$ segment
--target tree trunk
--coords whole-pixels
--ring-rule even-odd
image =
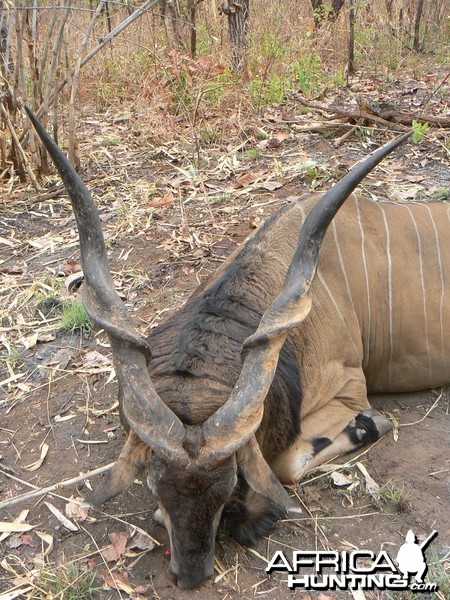
[[[247,34],[249,15],[249,0],[226,0],[226,3],[222,4],[219,9],[221,13],[226,15],[228,19],[229,35],[232,55],[231,58],[231,69],[235,72],[246,72],[247,68]]]
[[[354,62],[354,49],[355,31],[354,33],[355,25],[355,0],[350,0],[349,21],[349,34],[348,57],[348,66],[347,71],[348,75],[352,75],[355,71]]]
[[[343,7],[345,0],[332,0],[332,5],[331,9],[328,14],[328,19],[332,21],[336,20],[342,7]]]
[[[7,65],[4,65],[4,61],[6,54],[7,42],[8,32],[7,17],[8,15],[4,1],[5,0],[0,0],[0,62],[1,60],[0,67],[4,74],[4,67]]]
[[[189,22],[190,38],[190,53],[192,58],[195,58],[196,54],[196,45],[197,41],[196,30],[196,12],[197,0],[187,0],[187,5]]]
[[[172,0],[162,0],[161,5],[161,14],[165,29],[169,50],[178,50],[182,49],[181,37],[179,31],[179,13],[177,4]]]
[[[317,28],[320,24],[325,18],[329,21],[334,22],[337,18],[342,7],[343,7],[345,0],[332,0],[331,6],[329,2],[326,2],[324,7],[324,0],[311,0],[312,7],[314,16],[314,21]],[[328,13],[325,12],[328,8]]]
[[[414,31],[414,38],[413,47],[414,51],[419,52],[420,50],[420,25],[423,9],[424,0],[418,0],[417,10],[416,15]]]

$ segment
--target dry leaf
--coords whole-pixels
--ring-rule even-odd
[[[291,134],[289,131],[278,131],[272,136],[276,139],[281,142],[289,138]]]
[[[341,472],[335,471],[331,473],[331,477],[335,486],[339,487],[343,487],[351,485],[354,481],[354,477],[351,474],[347,475]]]
[[[38,339],[38,333],[34,333],[26,337],[20,339],[19,342],[23,344],[24,345],[26,349],[30,349],[36,346]]]
[[[68,276],[79,272],[83,270],[81,264],[76,261],[70,260],[64,266],[62,270],[65,275]]]
[[[66,504],[65,509],[66,515],[71,518],[77,521],[85,521],[87,517],[89,512],[89,508],[83,507],[80,505],[84,502],[84,498],[80,497],[75,497],[71,496],[70,501]]]
[[[365,466],[361,463],[357,461],[356,465],[359,469],[363,475],[365,479],[366,491],[371,495],[378,494],[380,487],[373,479],[368,472]]]
[[[118,532],[112,532],[107,534],[112,543],[106,549],[102,551],[102,556],[106,562],[116,561],[125,553],[128,539],[128,531],[122,531]]]
[[[20,265],[14,264],[12,265],[1,265],[0,268],[0,273],[5,274],[15,275],[22,274],[24,271],[24,267]]]
[[[17,533],[26,532],[32,530],[35,526],[28,524],[24,523],[10,522],[4,522],[0,521],[0,533]]]
[[[12,241],[8,239],[1,237],[0,238],[0,244],[9,245],[7,246],[14,247],[15,245],[16,244]]]
[[[52,341],[53,341],[56,339],[54,335],[48,333],[46,334],[39,334],[37,340],[38,343],[46,343]]]
[[[166,207],[174,205],[174,197],[173,192],[169,190],[162,198],[157,197],[152,199],[153,200],[148,201],[148,206],[158,208]]]
[[[65,369],[70,361],[74,355],[76,350],[67,348],[62,348],[57,351],[53,357],[45,363],[44,362],[45,366],[53,366],[58,365],[60,369]]]
[[[19,515],[19,516],[14,519],[13,523],[17,523],[21,524],[25,523],[29,513],[29,509],[24,509]],[[5,532],[0,535],[0,542],[1,542],[7,538],[11,534],[9,533]]]
[[[102,354],[95,350],[91,350],[86,353],[83,358],[83,366],[87,368],[91,368],[95,367],[100,366],[110,365],[111,363],[110,359]]]
[[[50,446],[44,443],[42,446],[41,451],[40,457],[38,460],[31,464],[24,467],[29,471],[34,471],[40,468],[42,465],[47,455]]]
[[[282,187],[283,184],[281,182],[277,181],[266,181],[261,187],[269,191],[274,191]]]
[[[67,518],[54,506],[50,502],[45,502],[45,504],[48,508],[60,522],[64,527],[70,531],[74,532],[78,532],[79,530],[78,526],[71,521]]]
[[[68,414],[63,416],[59,415],[59,414],[54,417],[54,421],[57,423],[60,422],[64,422],[72,419],[77,417],[78,415],[71,413]]]
[[[27,593],[32,591],[34,586],[29,586],[9,592],[5,592],[5,593],[0,595],[0,600],[14,600],[21,597],[23,598],[27,597]],[[20,585],[25,585],[25,583],[20,583]]]
[[[134,588],[130,585],[127,571],[122,570],[113,574],[106,571],[102,571],[102,575],[106,584],[114,589],[119,589],[128,594],[133,594]]]
[[[248,171],[237,178],[236,183],[236,187],[246,187],[252,183],[263,177],[263,176],[269,172],[266,170],[258,170],[254,171]]]
[[[388,412],[387,413],[387,414],[389,418],[392,422],[394,426],[393,429],[393,438],[395,442],[398,442],[399,434],[399,430],[398,425],[399,427],[399,422],[397,418],[392,413]]]
[[[47,556],[52,552],[54,544],[54,538],[50,534],[38,531],[36,531],[36,533],[47,545],[47,547],[43,553],[43,559]]]
[[[127,545],[127,550],[133,550],[135,549],[143,551],[146,550],[146,551],[153,550],[155,546],[154,542],[149,535],[142,531],[137,531],[130,540]]]

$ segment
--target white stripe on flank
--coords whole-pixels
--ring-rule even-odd
[[[333,229],[333,233],[338,255],[347,290],[356,320],[357,320],[357,317],[348,278],[345,267],[341,251],[338,239],[336,222],[333,218],[332,225]]]
[[[359,199],[355,196],[357,214],[359,227],[361,232],[361,248],[363,264],[366,282],[367,304],[367,313],[368,319],[367,334],[364,341],[364,354],[363,369],[365,369],[369,362],[370,347],[371,325],[371,310],[369,286],[368,270],[367,267],[365,249],[365,237],[364,230],[362,225],[360,212],[359,207]]]
[[[301,212],[302,216],[302,220],[301,224],[302,226],[305,220],[306,219],[304,206],[300,203],[298,203],[298,206]]]
[[[385,212],[384,209],[380,203],[373,203],[379,207],[382,213],[386,232],[386,248],[388,264],[388,292],[389,314],[389,341],[390,345],[389,356],[389,366],[388,370],[389,376],[389,384],[392,385],[392,373],[393,351],[393,323],[392,300],[392,264],[390,244],[390,234]]]
[[[317,278],[320,282],[327,293],[335,309],[346,329],[349,337],[351,340],[359,356],[360,350],[357,346],[352,336],[348,327],[347,322],[344,316],[341,312],[335,298],[334,297],[323,276],[319,270],[317,273]]]
[[[441,344],[441,348],[443,363],[445,366],[446,360],[444,338],[443,310],[444,304],[445,288],[443,274],[441,255],[439,241],[439,237],[437,229],[432,212],[429,206],[424,203],[424,205],[428,211],[430,216],[431,221],[434,229],[436,242],[436,247],[438,259],[439,272],[441,284],[440,311],[440,322]]]
[[[406,207],[409,213],[415,229],[417,237],[419,260],[419,267],[422,291],[423,308],[424,316],[425,338],[426,346],[428,357],[428,364],[430,383],[432,382],[432,363],[428,335],[428,320],[426,304],[426,292],[424,280],[423,269],[423,264],[422,247],[420,235],[418,227],[415,219],[410,207],[406,203],[401,205]]]

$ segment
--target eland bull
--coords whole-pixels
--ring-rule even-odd
[[[145,341],[138,335],[112,283],[99,217],[89,193],[70,163],[30,111],[26,110],[55,164],[69,193],[77,221],[84,274],[83,300],[88,314],[109,336],[119,387],[120,411],[129,437],[114,467],[85,502],[97,506],[126,489],[143,468],[170,538],[171,556],[169,575],[181,588],[197,587],[212,574],[216,532],[221,517],[225,519],[231,536],[247,546],[269,531],[280,517],[299,511],[281,484],[297,482],[305,472],[333,456],[354,450],[377,439],[392,427],[388,420],[369,406],[368,393],[419,390],[449,384],[450,310],[445,295],[450,285],[450,245],[449,208],[445,202],[413,203],[374,202],[352,193],[356,186],[381,160],[409,137],[407,133],[374,152],[321,197],[318,193],[280,208],[192,295],[185,305],[152,331]]]

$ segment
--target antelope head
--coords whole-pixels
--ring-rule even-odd
[[[281,292],[264,314],[256,332],[245,340],[242,350],[243,364],[239,378],[228,400],[201,425],[186,426],[159,396],[147,371],[147,359],[152,350],[135,329],[126,308],[114,290],[98,213],[90,194],[75,170],[29,108],[24,108],[60,174],[71,200],[77,222],[84,275],[83,300],[87,312],[97,325],[105,330],[110,340],[115,368],[122,392],[121,412],[130,431],[128,439],[115,465],[96,490],[87,499],[87,504],[98,505],[119,493],[132,483],[139,469],[146,468],[148,485],[158,504],[170,538],[171,552],[169,574],[182,589],[196,587],[213,574],[215,538],[223,507],[236,488],[238,471],[255,492],[266,498],[286,514],[298,510],[265,461],[254,436],[262,420],[265,398],[274,377],[280,351],[289,331],[306,319],[311,307],[310,288],[316,273],[320,246],[328,226],[339,208],[363,178],[385,157],[411,134],[403,135],[376,151],[325,194],[307,217],[299,234],[298,243]]]

